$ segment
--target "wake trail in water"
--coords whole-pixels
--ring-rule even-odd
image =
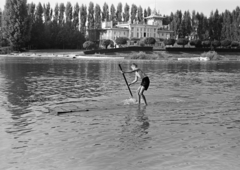
[[[131,99],[125,99],[123,102],[124,105],[131,105],[138,104],[137,100],[133,98],[129,98]]]

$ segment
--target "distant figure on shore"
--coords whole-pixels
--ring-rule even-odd
[[[142,70],[138,68],[137,64],[133,63],[131,65],[131,69],[133,70],[127,71],[120,71],[122,74],[127,73],[131,73],[135,72],[135,78],[132,82],[128,84],[129,86],[136,83],[138,80],[139,77],[142,80],[140,85],[138,89],[137,88],[137,93],[139,97],[139,106],[141,102],[141,97],[143,98],[145,105],[147,105],[147,101],[146,98],[143,93],[144,93],[144,91],[148,89],[150,82],[149,78],[148,77]]]

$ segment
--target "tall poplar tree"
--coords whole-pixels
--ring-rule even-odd
[[[4,9],[3,26],[4,30],[3,30],[5,34],[7,39],[10,43],[16,50],[20,50],[21,48],[25,47],[26,43],[30,40],[31,24],[31,20],[27,10],[27,1],[25,0],[6,0],[5,6]]]
[[[116,18],[117,22],[121,22],[122,20],[122,4],[120,1],[117,6]]]
[[[59,8],[58,3],[56,3],[54,8],[54,12],[52,13],[54,13],[52,19],[53,17],[52,22],[50,30],[51,28],[51,37],[50,41],[51,45],[51,48],[57,48],[57,43],[56,41],[59,30],[59,24],[58,26],[59,16]]]
[[[87,7],[86,6],[82,4],[80,10],[80,32],[85,35],[86,31],[85,33],[86,30],[86,26],[87,16]]]
[[[54,18],[53,16],[54,20],[55,21],[58,23],[59,19],[59,7],[57,2],[54,9]]]
[[[123,17],[124,21],[124,22],[128,22],[130,17],[129,11],[130,9],[129,5],[126,3],[124,9]]]
[[[74,29],[78,29],[79,27],[79,16],[80,8],[78,3],[76,3],[74,7],[73,18],[73,23]]]
[[[116,10],[114,5],[112,4],[110,8],[110,21],[114,22],[113,23],[113,25],[116,25]]]
[[[206,16],[205,17],[203,13],[201,13],[202,21],[202,39],[209,39],[210,36],[209,31],[209,20]]]
[[[144,15],[143,13],[144,17],[145,19],[148,15],[147,16],[147,11],[148,10],[144,9]],[[144,19],[144,23],[148,22],[146,21],[148,20]]]
[[[29,5],[28,3],[28,14],[30,17],[32,22],[34,22],[35,18],[35,13],[34,15],[35,11],[35,7],[36,7],[34,3],[30,3]]]
[[[103,6],[102,17],[102,21],[106,21],[104,20],[109,21],[109,7],[107,3],[105,2]]]
[[[238,5],[234,11],[233,9],[233,18],[232,23],[233,37],[234,37],[233,40],[236,41],[240,41],[240,8]]]
[[[59,25],[62,26],[63,26],[64,22],[65,6],[64,3],[60,3],[59,10]]]
[[[43,8],[41,3],[38,3],[37,7],[36,5],[35,16],[35,20],[32,27],[31,34],[31,38],[30,42],[33,47],[36,48],[43,48],[44,36],[44,32],[43,15]]]
[[[222,35],[222,39],[230,39],[230,41],[233,37],[232,36],[232,15],[230,11],[226,10],[225,11],[223,15],[223,25],[221,35]]]
[[[143,10],[141,6],[139,6],[138,9],[138,14],[137,12],[138,20],[141,24],[142,23],[144,22],[143,19]]]
[[[66,21],[67,23],[71,23],[72,21],[73,15],[72,17],[73,11],[73,10],[72,6],[70,2],[67,2],[65,12],[66,17]]]
[[[46,23],[50,21],[51,21],[51,9],[49,1],[45,6],[45,4],[43,5],[44,17],[44,22]]]
[[[137,16],[136,18],[137,12],[137,6],[134,4],[132,4],[131,11],[131,22],[132,24],[135,20],[136,22]]]
[[[147,9],[147,16],[150,16],[152,13],[151,8],[149,6]]]
[[[90,2],[88,8],[88,29],[94,29],[94,6],[93,2]]]
[[[183,19],[181,25],[182,35],[183,37],[188,36],[190,35],[192,31],[191,20],[190,12],[189,11],[185,11],[183,17]]]
[[[214,39],[217,40],[221,40],[221,36],[222,24],[222,16],[220,15],[219,14],[218,10],[216,10],[213,16],[212,25],[211,29],[213,30],[212,33],[213,33],[212,37],[213,41]]]
[[[94,22],[95,20],[94,27],[96,29],[100,29],[101,27],[101,19],[102,21],[101,16],[101,9],[99,5],[97,4],[96,3],[95,10],[95,17]]]

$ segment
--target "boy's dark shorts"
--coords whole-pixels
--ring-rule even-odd
[[[141,86],[144,86],[145,90],[147,90],[149,86],[150,82],[149,78],[147,77],[145,77],[142,79]]]

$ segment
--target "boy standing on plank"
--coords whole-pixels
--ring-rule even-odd
[[[146,106],[147,104],[146,98],[143,93],[143,91],[148,89],[150,82],[149,78],[148,77],[142,70],[138,68],[137,64],[133,63],[131,65],[131,69],[133,70],[127,71],[120,71],[122,74],[127,73],[131,73],[135,72],[135,78],[132,82],[128,84],[129,86],[136,83],[138,80],[139,77],[142,80],[140,85],[138,89],[137,88],[137,93],[139,97],[139,106],[141,102],[141,96],[143,99]]]

